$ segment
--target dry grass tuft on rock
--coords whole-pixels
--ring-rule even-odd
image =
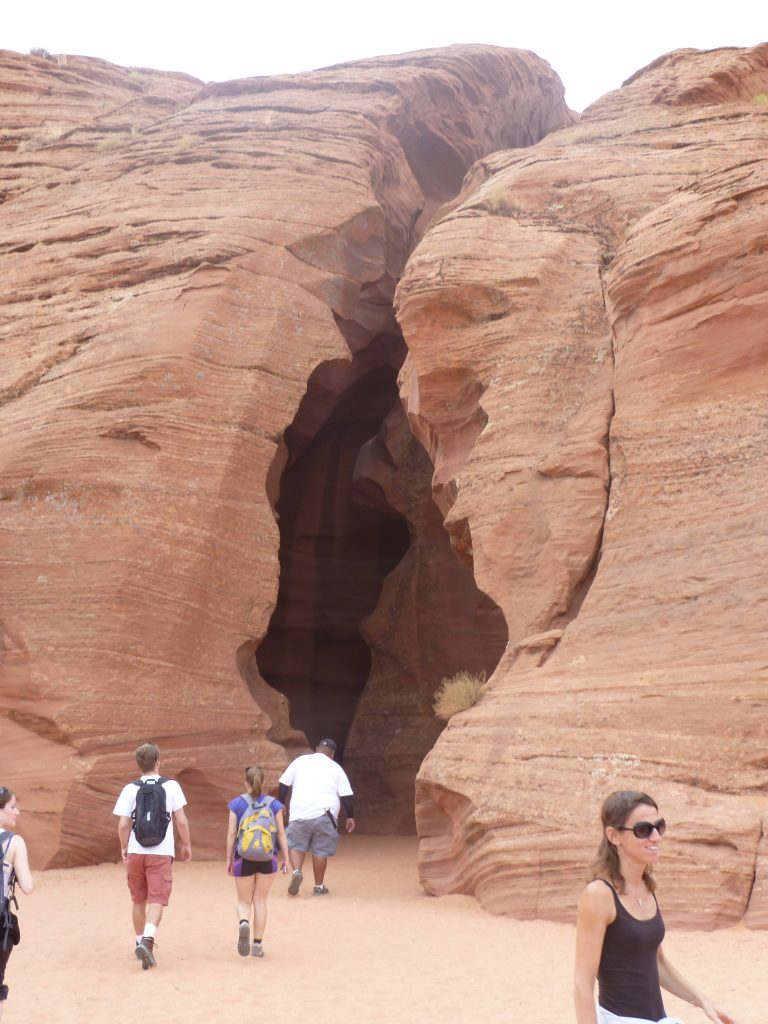
[[[476,674],[465,671],[461,671],[449,677],[444,677],[434,695],[433,706],[436,717],[447,722],[452,716],[471,707],[477,703],[481,697],[486,680],[485,672]]]

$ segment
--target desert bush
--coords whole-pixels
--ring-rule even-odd
[[[34,151],[56,143],[65,133],[67,129],[58,124],[48,124],[37,129],[18,145],[17,151],[21,153]]]
[[[115,149],[128,142],[136,133],[134,127],[122,127],[110,132],[102,137],[96,144],[95,148],[100,151]]]
[[[433,706],[436,717],[447,722],[452,716],[475,705],[481,698],[486,680],[485,673],[471,673],[467,671],[461,671],[451,676],[444,677],[435,693],[433,700]]]
[[[14,178],[8,178],[5,183],[8,192],[15,191],[24,191],[41,183],[52,176],[53,172],[50,168],[38,165],[29,165],[26,169],[25,173]]]
[[[34,47],[29,50],[29,54],[33,56],[50,60],[55,60],[55,58],[50,52],[45,49],[41,47]]]
[[[518,217],[523,213],[522,209],[513,202],[508,189],[500,185],[496,185],[487,191],[485,195],[483,205],[490,213],[505,216]]]
[[[768,103],[768,94],[764,93],[759,93],[753,97],[753,102],[757,103],[764,104]]]

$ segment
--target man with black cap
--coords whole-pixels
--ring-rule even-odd
[[[329,892],[324,880],[328,857],[334,855],[338,842],[338,816],[341,805],[347,814],[346,831],[353,832],[355,825],[352,798],[353,794],[348,778],[340,766],[335,763],[336,743],[327,737],[319,743],[314,753],[300,756],[291,763],[279,779],[279,800],[284,803],[291,787],[290,818],[286,831],[290,858],[293,870],[288,892],[292,896],[297,895],[303,880],[302,866],[307,852],[311,852],[314,877],[314,895],[323,895]]]

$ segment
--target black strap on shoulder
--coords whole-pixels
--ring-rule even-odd
[[[13,902],[18,910],[18,904],[15,895],[16,874],[11,866],[11,872],[9,877],[7,890],[4,894],[9,904]],[[0,852],[3,864],[5,864],[5,858],[12,840],[15,834],[10,831],[2,831],[0,834]]]
[[[5,862],[5,857],[15,833],[8,831],[2,831],[0,834],[0,853],[1,853],[3,862]]]

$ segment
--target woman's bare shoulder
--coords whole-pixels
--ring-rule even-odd
[[[595,878],[586,885],[584,892],[604,894],[610,896],[614,888],[604,878]]]
[[[28,855],[26,843],[22,836],[17,833],[14,833],[8,845],[5,855],[5,862],[11,865],[17,872],[17,877],[19,869],[23,872],[28,864]]]
[[[594,879],[587,884],[582,893],[579,903],[580,907],[592,913],[603,914],[608,917],[612,917],[615,910],[613,898],[613,892],[609,885],[602,879]]]

